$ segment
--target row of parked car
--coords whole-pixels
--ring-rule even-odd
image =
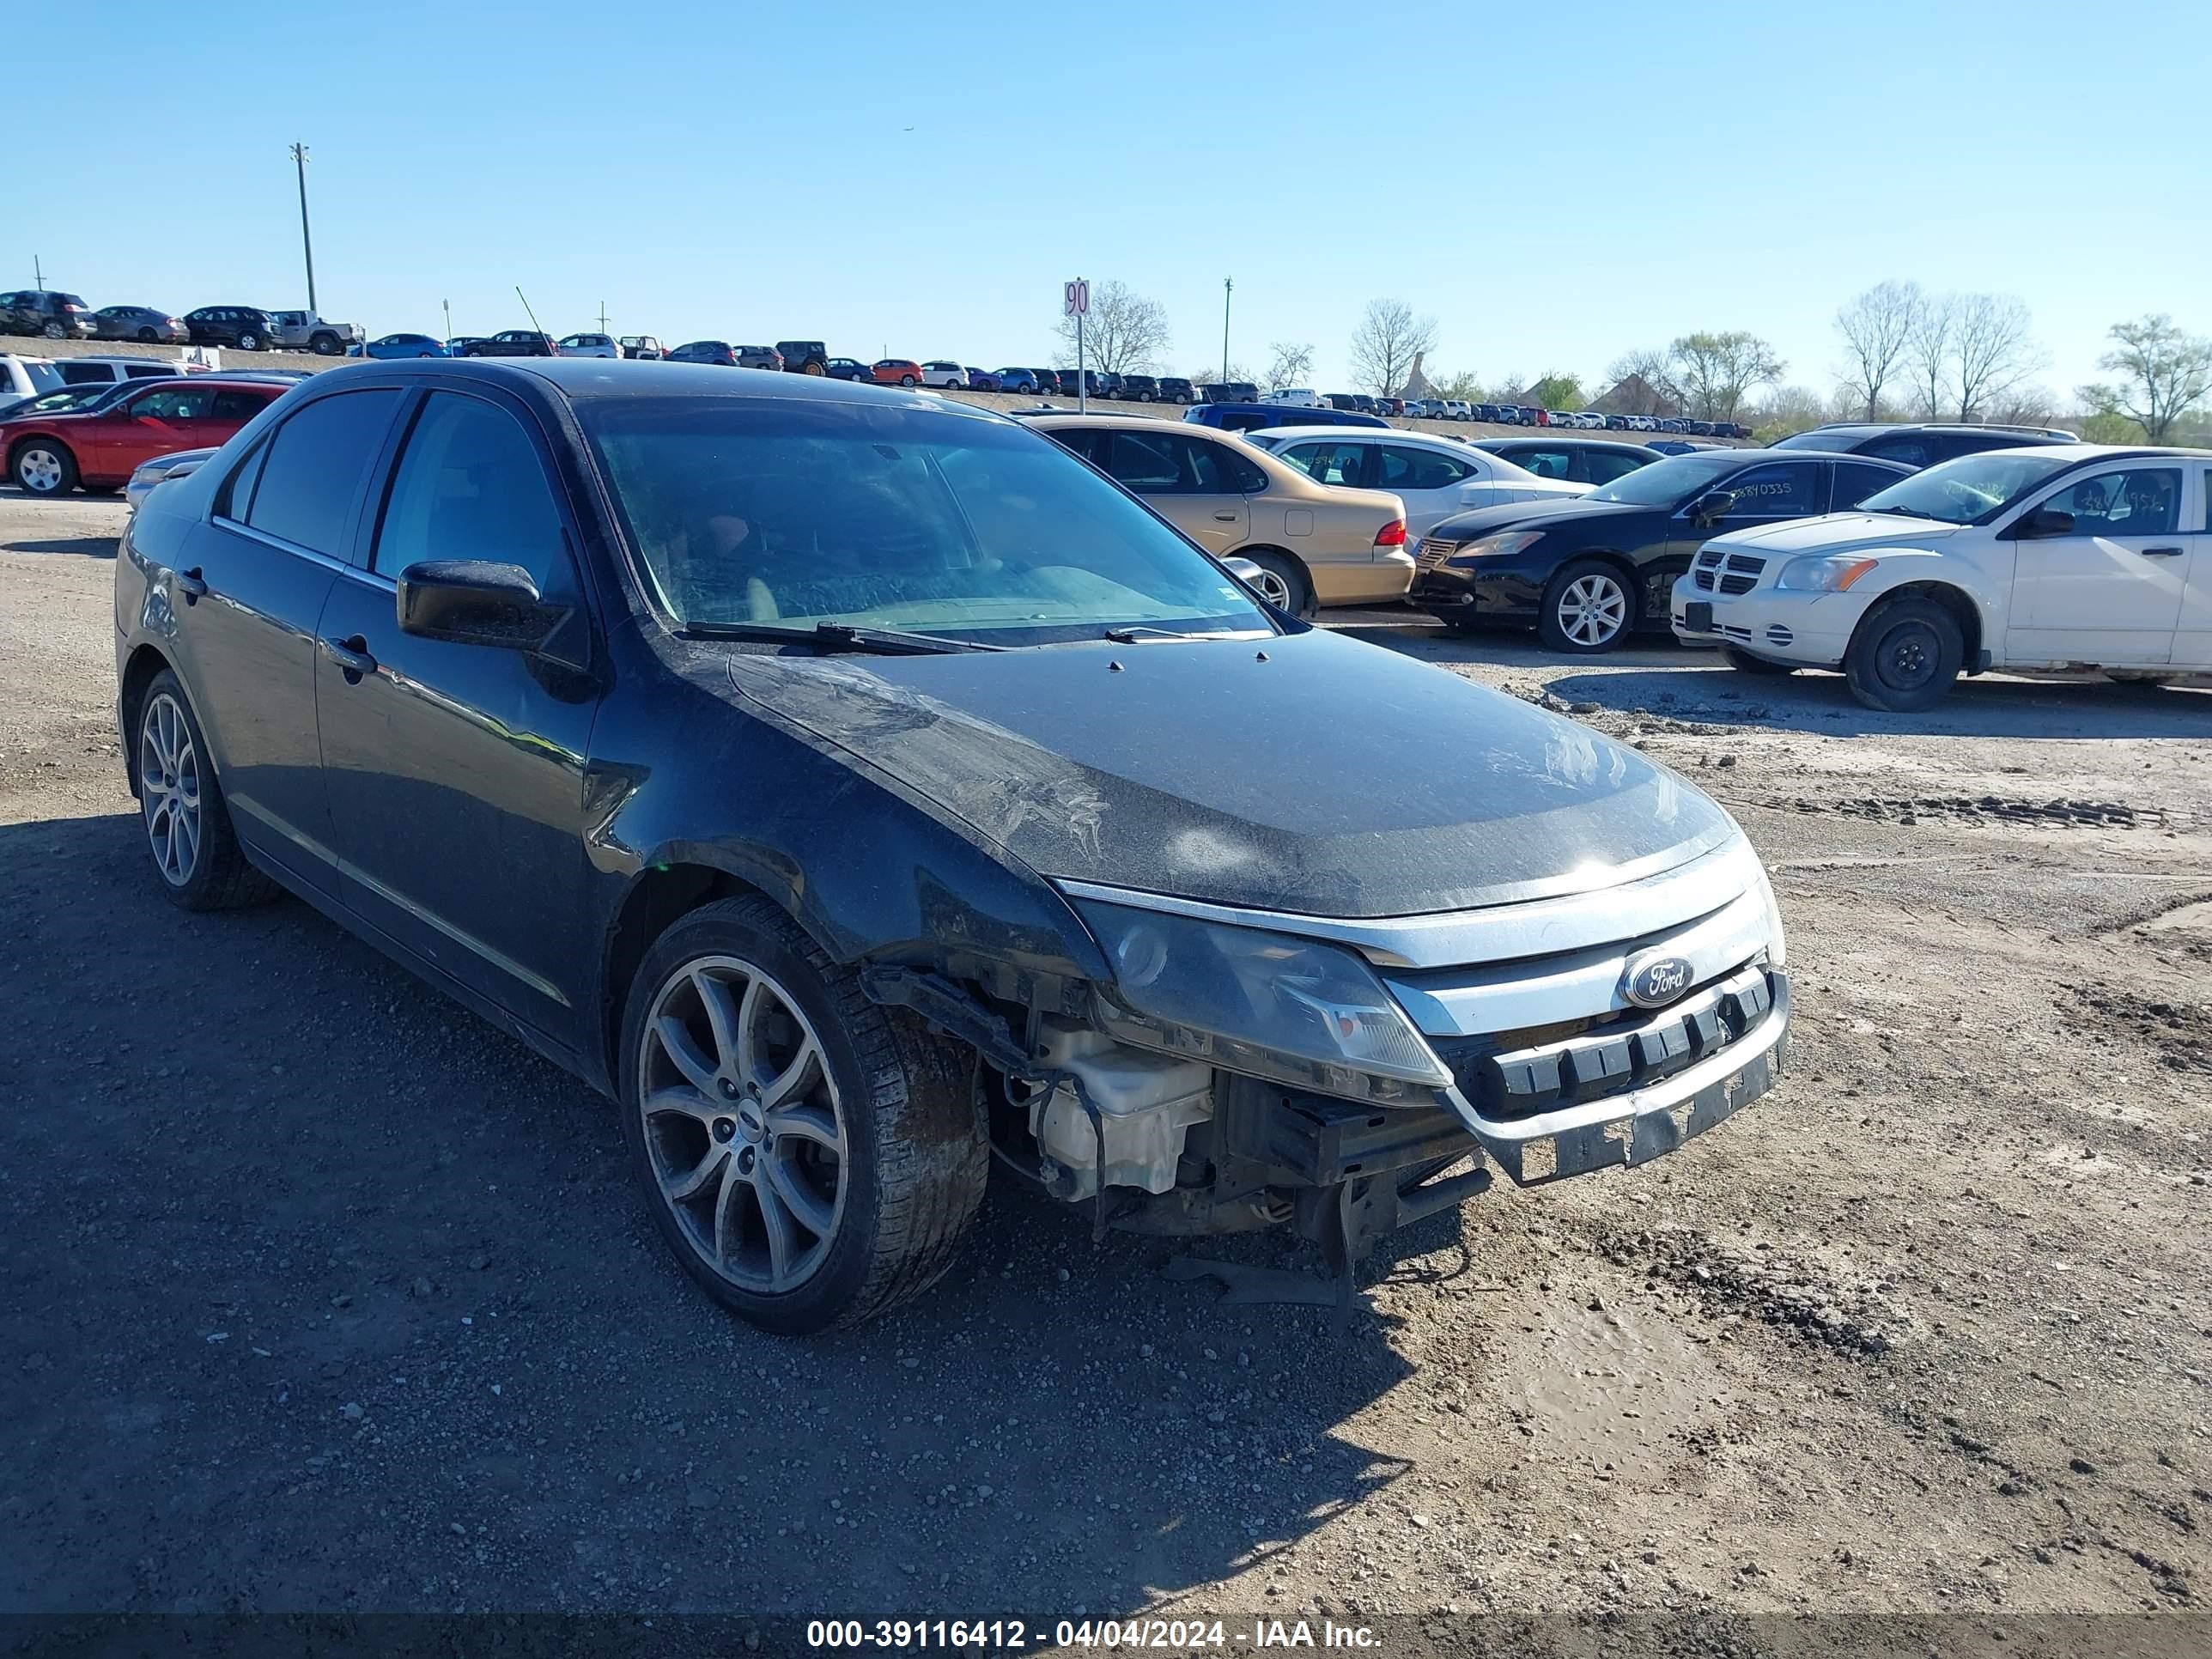
[[[28,336],[53,340],[106,340],[153,344],[191,344],[248,350],[287,349],[336,356],[358,345],[366,337],[358,325],[328,322],[313,310],[276,310],[240,306],[209,306],[178,316],[160,307],[121,303],[94,310],[77,295],[60,290],[27,289],[0,293],[0,334]]]
[[[1310,388],[1277,388],[1256,401],[1286,406],[1449,421],[1478,421],[1490,423],[1578,429],[1633,431],[1747,440],[1752,430],[1741,423],[1638,414],[1607,414],[1595,410],[1570,411],[1509,404],[1340,392],[1322,394]]]

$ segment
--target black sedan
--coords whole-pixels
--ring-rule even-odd
[[[509,330],[488,337],[471,340],[460,348],[459,355],[467,357],[556,357],[559,355],[554,337],[536,330]]]
[[[1913,471],[1898,464],[1814,452],[1714,450],[1652,460],[1585,496],[1486,508],[1448,518],[1432,527],[1419,546],[1410,603],[1460,629],[1494,623],[1535,626],[1547,647],[1564,653],[1592,653],[1612,650],[1638,628],[1667,629],[1671,586],[1706,539],[1726,532],[1844,510]]]
[[[1489,1174],[1442,1175],[1481,1142],[1518,1181],[1621,1164],[1613,1122],[1638,1124],[1630,1163],[1665,1152],[1766,1086],[1788,1006],[1779,925],[1754,856],[1717,805],[1635,751],[1438,669],[1273,612],[1141,501],[1023,422],[967,404],[836,381],[659,362],[446,361],[350,364],[277,399],[202,466],[148,495],[113,561],[119,717],[152,887],[187,911],[232,907],[289,888],[503,1030],[614,1097],[636,1183],[664,1241],[704,1290],[741,1316],[789,1333],[860,1320],[922,1291],[947,1269],[998,1161],[1096,1222],[1190,1233],[1296,1220],[1351,1261],[1383,1229],[1476,1191]],[[1504,901],[1540,899],[1553,945],[1583,951],[1554,990],[1495,1007],[1478,964],[1530,949]],[[1720,905],[1732,921],[1667,956],[1648,946]],[[1300,732],[1295,769],[1254,763],[1255,745]],[[1589,962],[1601,943],[1627,960],[1629,991]],[[348,1104],[356,1133],[380,1133],[374,1091]],[[1579,771],[1553,763],[1563,744],[1600,758]],[[1501,1063],[1501,1031],[1534,1057]]]

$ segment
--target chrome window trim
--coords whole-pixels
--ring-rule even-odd
[[[1054,884],[1064,895],[1348,945],[1379,967],[1429,969],[1546,956],[1639,937],[1708,916],[1759,884],[1760,866],[1747,839],[1738,830],[1719,846],[1677,866],[1638,876],[1635,864],[1607,872],[1622,879],[1606,885],[1565,886],[1578,878],[1562,878],[1555,890],[1449,912],[1385,918],[1340,918],[1238,907],[1079,880],[1057,878]]]

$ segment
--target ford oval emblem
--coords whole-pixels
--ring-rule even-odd
[[[1622,991],[1627,1000],[1638,1007],[1656,1008],[1672,1003],[1682,995],[1692,984],[1692,969],[1686,958],[1661,951],[1650,951],[1632,957],[1627,963]]]

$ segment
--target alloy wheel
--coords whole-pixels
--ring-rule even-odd
[[[1557,614],[1561,632],[1577,644],[1594,647],[1607,643],[1620,633],[1627,615],[1627,595],[1615,579],[1593,572],[1577,579],[1563,590],[1558,601]]]
[[[61,488],[63,470],[59,458],[49,449],[33,447],[26,450],[19,456],[16,465],[17,481],[29,493],[40,495],[55,493]]]
[[[182,710],[173,697],[163,691],[149,700],[142,719],[139,762],[141,806],[154,859],[163,878],[173,886],[183,887],[191,880],[198,861],[202,827],[201,777],[196,748]]]
[[[1294,607],[1294,600],[1287,583],[1279,572],[1265,565],[1258,567],[1258,573],[1249,580],[1249,586],[1267,602],[1279,610],[1289,611]]]
[[[796,1290],[819,1271],[829,1255],[847,1203],[848,1160],[843,1114],[819,1037],[790,993],[762,969],[734,956],[698,957],[675,969],[658,990],[642,1030],[637,1109],[659,1194],[688,1246],[708,1268],[738,1289],[777,1295]]]

